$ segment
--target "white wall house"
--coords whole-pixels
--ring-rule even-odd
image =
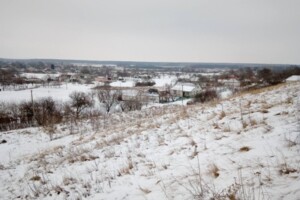
[[[157,94],[151,94],[146,92],[133,89],[131,90],[123,90],[122,93],[122,100],[127,101],[132,100],[136,100],[140,101],[144,103],[159,103],[159,95]]]
[[[286,79],[286,82],[292,83],[293,82],[300,82],[300,75],[292,75],[294,76],[290,76],[290,77]]]
[[[223,84],[225,86],[231,87],[235,88],[240,87],[241,84],[240,81],[234,78],[229,78],[231,79],[219,79],[218,82]]]
[[[182,83],[180,82],[171,88],[171,94],[177,97],[192,97],[201,92],[202,90],[200,86],[196,86],[195,84],[191,83]]]

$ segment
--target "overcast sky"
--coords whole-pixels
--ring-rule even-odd
[[[0,0],[0,58],[48,58],[71,59],[106,60],[155,61],[217,62],[280,63],[300,64],[300,0]]]

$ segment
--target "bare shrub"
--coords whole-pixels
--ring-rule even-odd
[[[21,122],[25,123],[29,123],[33,121],[34,114],[33,107],[32,103],[28,101],[29,102],[22,102],[19,106],[19,108],[21,116]]]
[[[34,116],[37,123],[42,126],[46,126],[50,124],[54,124],[59,123],[62,121],[62,114],[59,109],[57,103],[50,97],[48,98],[40,99],[40,100],[34,103]]]
[[[101,87],[97,92],[97,96],[100,103],[104,104],[106,112],[109,113],[113,105],[119,101],[117,100],[120,100],[122,95],[120,91],[116,90],[112,90],[110,87],[106,86],[105,87]]]
[[[128,111],[141,110],[142,106],[142,102],[137,99],[139,98],[134,98],[129,100],[123,101],[120,103],[120,108],[121,106],[122,111]]]
[[[93,100],[90,96],[83,92],[79,92],[75,91],[70,94],[71,101],[70,103],[70,107],[73,109],[74,109],[76,119],[78,119],[83,110],[85,110],[85,109],[93,106]]]
[[[214,90],[207,90],[205,91],[195,95],[194,100],[194,102],[198,102],[202,103],[211,101],[215,99],[217,99],[218,96],[216,91]]]

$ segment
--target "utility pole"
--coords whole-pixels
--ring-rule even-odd
[[[33,95],[33,91],[31,90],[30,89],[31,93],[31,99],[32,109],[33,121],[35,124],[35,117],[34,106]]]
[[[182,86],[182,107],[183,105],[183,98],[184,94],[183,89],[183,83]]]

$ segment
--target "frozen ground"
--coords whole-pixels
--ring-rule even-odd
[[[56,128],[55,140],[51,141],[43,129],[31,128],[0,133],[0,141],[5,140],[0,146],[0,199],[153,199],[275,199],[285,199],[298,200],[300,195],[300,127],[299,110],[300,84],[294,85],[283,85],[236,96],[230,99],[203,105],[184,106],[176,105],[149,108],[138,112],[116,113],[104,118],[93,119],[75,124],[62,124]]]

